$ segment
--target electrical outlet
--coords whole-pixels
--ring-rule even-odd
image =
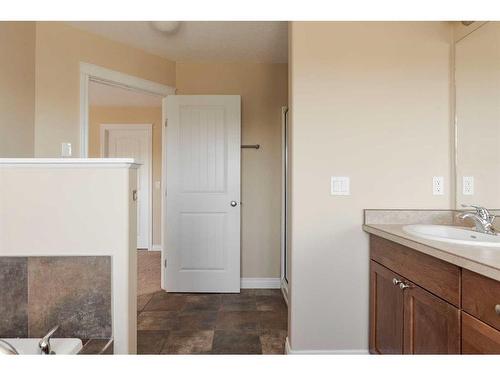
[[[68,143],[65,142],[61,143],[61,157],[71,157],[72,155],[72,147],[71,143]]]
[[[433,179],[433,195],[444,195],[444,177],[440,176],[434,176]]]
[[[331,195],[350,195],[350,181],[349,177],[342,177],[332,176],[331,179]]]
[[[474,195],[474,180],[473,176],[463,176],[463,184],[462,182],[463,190],[463,195]]]

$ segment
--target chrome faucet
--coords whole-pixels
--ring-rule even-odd
[[[14,355],[18,355],[19,353],[13,345],[6,341],[7,340],[0,339],[0,354]]]
[[[58,324],[57,326],[53,327],[40,341],[39,343],[39,347],[41,350],[41,354],[55,354],[51,349],[50,340],[52,336],[59,328]]]
[[[469,206],[462,204],[462,207],[467,208],[474,208],[477,212],[464,212],[460,213],[457,217],[462,220],[468,218],[472,219],[475,223],[475,230],[479,232],[487,234],[495,235],[497,234],[493,226],[493,223],[495,219],[495,215],[491,215],[487,209],[483,207],[475,205],[471,205]]]

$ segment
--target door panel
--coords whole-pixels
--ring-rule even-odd
[[[166,191],[166,257],[167,263],[165,278],[167,290],[173,292],[239,292],[240,284],[240,119],[240,97],[231,95],[225,96],[177,95],[166,98],[168,123],[166,135],[167,142]]]
[[[460,313],[457,308],[419,287],[415,285],[409,284],[411,287],[405,290],[404,295],[405,300],[404,305],[404,354],[460,354]]]
[[[152,133],[151,124],[141,125],[131,124],[129,125],[107,124],[102,126],[103,130],[103,157],[118,158],[134,158],[137,163],[141,164],[137,172],[137,247],[141,249],[150,249],[152,221],[151,193],[150,186],[151,182],[152,150],[151,139]]]
[[[403,304],[403,294],[399,287],[393,283],[393,279],[402,280],[400,276],[375,262],[371,260],[370,265],[370,318],[370,352],[380,354],[403,354],[403,313],[404,309]]]

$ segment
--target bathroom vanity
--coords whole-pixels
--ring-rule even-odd
[[[370,234],[370,330],[369,347],[372,354],[500,354],[500,247],[473,246],[448,243],[419,238],[403,231],[404,224],[370,224],[365,221],[364,230]],[[454,214],[450,211],[450,221]]]

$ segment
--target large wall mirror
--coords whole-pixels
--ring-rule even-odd
[[[487,22],[456,42],[455,57],[456,118],[456,204],[458,209],[463,204],[476,204],[489,208],[500,209],[500,22]]]

